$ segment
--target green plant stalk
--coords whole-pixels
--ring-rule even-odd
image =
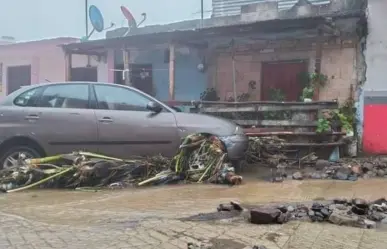
[[[26,159],[25,158],[25,163],[28,164],[43,164],[59,160],[61,159],[63,155],[57,155],[53,156],[40,158]]]
[[[200,183],[201,183],[204,178],[208,173],[209,171],[213,166],[216,161],[216,158],[215,158],[206,169],[204,173],[202,175],[197,182]]]
[[[19,192],[20,191],[26,190],[31,188],[42,184],[48,181],[71,171],[72,170],[73,170],[77,167],[73,166],[71,167],[66,169],[48,177],[41,180],[37,182],[33,183],[29,185],[14,189],[10,190],[7,191],[7,193]]]
[[[112,157],[106,156],[99,154],[88,152],[79,152],[79,155],[91,157],[96,158],[108,160],[112,160],[116,161],[125,162],[125,160],[123,159]]]

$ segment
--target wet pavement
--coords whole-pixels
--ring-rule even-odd
[[[365,230],[354,228],[304,222],[292,222],[282,225],[259,226],[241,222],[234,222],[230,219],[224,220],[188,221],[180,218],[215,211],[218,203],[228,203],[231,199],[246,204],[259,204],[275,202],[302,202],[317,199],[331,199],[337,197],[357,197],[371,200],[386,197],[387,179],[372,179],[350,182],[329,180],[295,181],[287,181],[280,183],[259,182],[249,179],[244,185],[233,187],[214,185],[190,185],[155,188],[93,192],[44,190],[0,195],[0,248],[75,248],[99,248],[103,249],[128,248],[187,248],[187,242],[210,241],[217,248],[242,249],[249,245],[264,245],[269,249],[318,248],[343,248],[347,249],[364,248],[387,248],[387,232],[378,230]]]

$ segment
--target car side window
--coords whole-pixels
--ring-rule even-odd
[[[137,92],[130,89],[125,88],[116,86],[102,85],[94,85],[98,106],[99,109],[111,110],[134,111],[147,111],[147,105],[151,100],[142,94]]]
[[[33,106],[35,102],[36,98],[35,93],[37,93],[38,89],[39,88],[35,88],[26,91],[23,93],[22,93],[14,99],[14,104],[18,106],[28,107],[29,106]]]
[[[48,86],[44,90],[37,104],[38,107],[61,108],[70,108],[85,109],[89,108],[89,86],[86,84],[77,84],[73,84],[54,85]]]

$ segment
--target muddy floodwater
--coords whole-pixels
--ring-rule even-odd
[[[48,223],[57,224],[82,225],[123,218],[129,213],[137,213],[139,217],[162,216],[190,215],[200,212],[215,210],[216,204],[233,200],[248,204],[257,204],[275,202],[298,202],[327,199],[338,197],[344,197],[349,198],[358,197],[370,200],[386,196],[387,179],[377,179],[359,180],[354,182],[330,180],[311,180],[297,181],[291,180],[280,183],[271,183],[252,179],[248,178],[243,185],[233,187],[218,185],[206,185],[202,184],[180,185],[160,187],[153,187],[138,189],[108,190],[95,192],[70,190],[40,190],[0,195],[0,210],[5,213]]]

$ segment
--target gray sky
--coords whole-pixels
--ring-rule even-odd
[[[84,0],[2,0],[0,11],[0,36],[14,36],[17,41],[36,40],[63,36],[67,36],[80,38],[85,35],[85,25]],[[89,4],[95,4],[101,11],[105,20],[105,27],[109,26],[110,22],[114,22],[118,28],[126,24],[120,10],[121,5],[126,6],[132,13],[138,22],[141,20],[141,13],[147,12],[147,20],[144,25],[169,23],[177,21],[200,18],[200,0],[89,0]],[[209,17],[211,8],[211,0],[204,0],[204,4],[205,16]],[[94,39],[99,38],[103,38],[105,34],[98,34],[91,37]]]

